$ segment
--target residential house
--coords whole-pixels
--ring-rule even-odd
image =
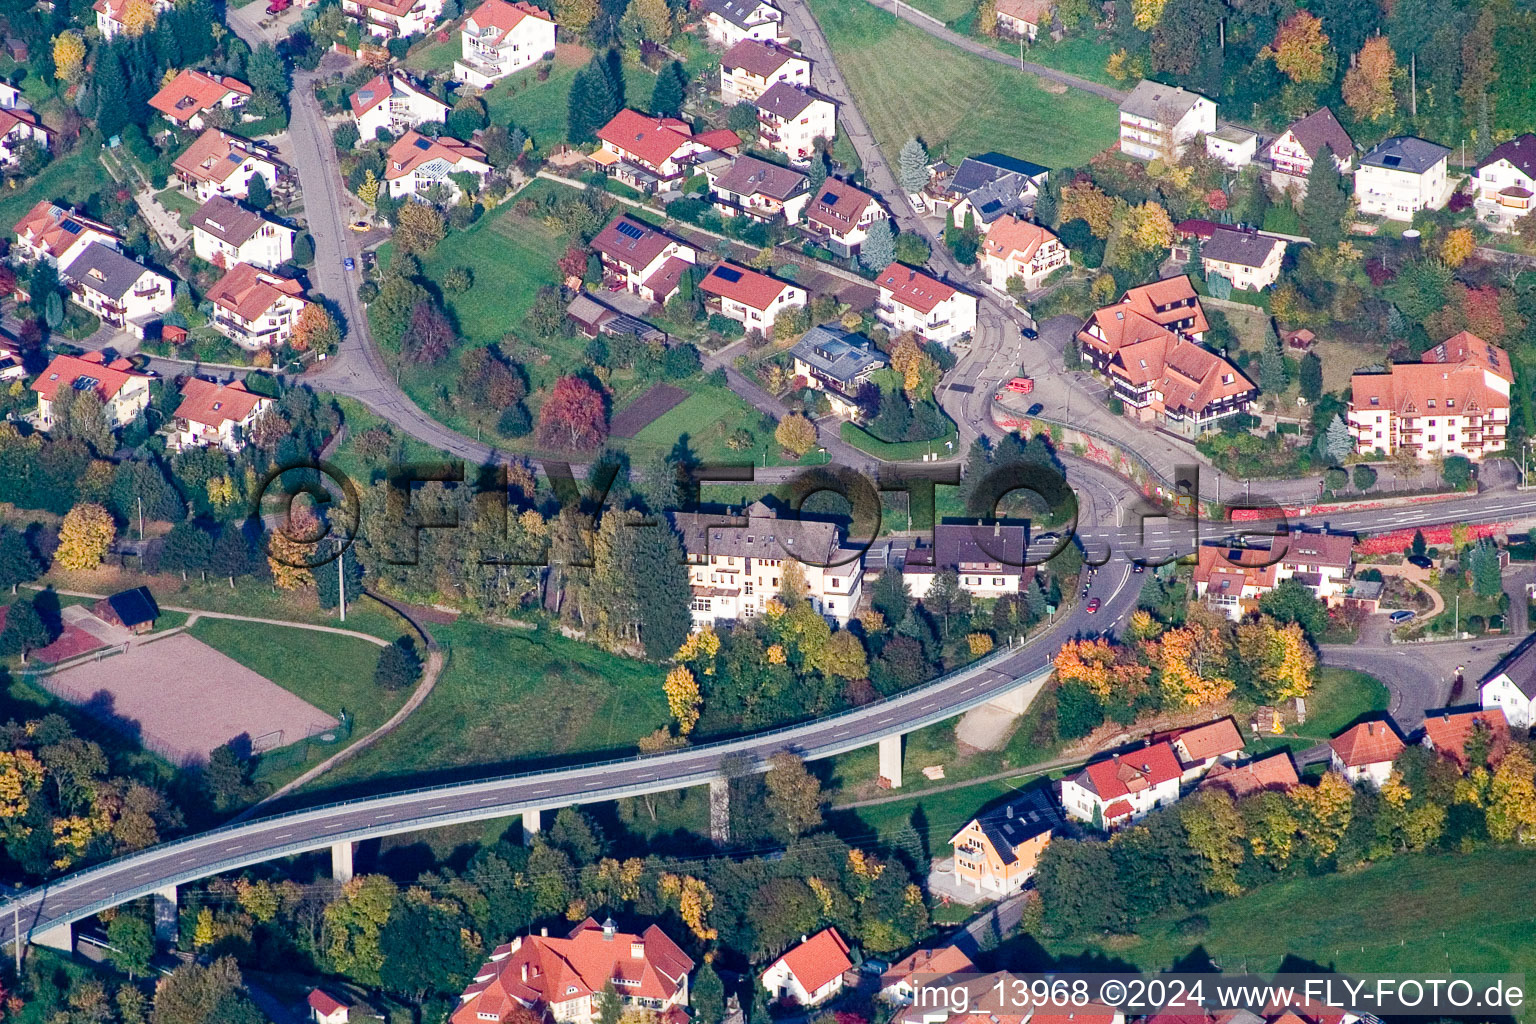
[[[150,403],[150,381],[157,375],[136,371],[127,359],[119,358],[108,362],[101,353],[92,351],[80,356],[56,355],[30,388],[37,394],[36,420],[41,430],[52,429],[54,402],[61,388],[82,392],[92,389],[104,404],[108,423],[115,429],[131,423]]]
[[[1390,456],[1401,448],[1413,451],[1421,461],[1458,454],[1475,460],[1505,449],[1510,412],[1510,392],[1515,376],[1507,352],[1464,330],[1426,353],[1415,363],[1396,363],[1383,373],[1359,373],[1352,376],[1348,420],[1358,453]]]
[[[1235,621],[1257,608],[1257,599],[1290,578],[1296,580],[1329,606],[1341,606],[1354,600],[1353,567],[1353,534],[1323,531],[1297,530],[1274,539],[1269,548],[1257,545],[1238,547],[1213,541],[1199,546],[1193,577],[1197,597],[1214,609],[1223,612]]]
[[[1280,275],[1286,247],[1284,239],[1256,232],[1218,227],[1201,249],[1202,266],[1206,276],[1219,275],[1232,283],[1233,287],[1257,292],[1275,284]]]
[[[817,326],[808,331],[791,350],[796,387],[809,387],[825,394],[834,414],[845,419],[860,419],[863,414],[858,402],[859,391],[874,371],[888,365],[888,360],[863,337],[831,326]]]
[[[95,24],[104,41],[109,41],[130,32],[125,16],[132,0],[95,0],[92,10],[95,14]],[[153,16],[157,18],[173,9],[173,0],[150,0],[150,6]],[[21,62],[26,58],[16,58],[13,53],[13,58]]]
[[[995,8],[997,32],[1001,35],[1035,43],[1043,26],[1052,38],[1060,38],[1062,32],[1053,29],[1057,5],[1051,0],[997,0]]]
[[[173,166],[183,190],[203,202],[216,196],[241,200],[248,196],[252,179],[261,176],[270,190],[278,185],[280,163],[274,150],[262,144],[216,129],[207,129],[174,161]]]
[[[483,150],[449,136],[427,137],[412,130],[407,132],[388,149],[386,156],[385,181],[391,196],[397,198],[424,196],[433,186],[442,185],[452,201],[462,194],[458,185],[450,176],[459,173],[468,173],[483,181],[492,169]]]
[[[1530,214],[1536,194],[1536,134],[1527,133],[1496,145],[1477,166],[1471,180],[1477,192],[1474,204],[1479,220],[1493,231],[1514,232],[1517,220]]]
[[[762,975],[762,986],[773,1000],[800,1006],[814,1006],[834,996],[843,989],[845,973],[853,968],[848,945],[835,928],[829,927],[802,941],[772,963]]]
[[[1220,762],[1212,766],[1198,785],[1197,790],[1221,789],[1225,791],[1234,799],[1240,799],[1264,791],[1286,792],[1298,785],[1300,780],[1289,751],[1282,750],[1273,754],[1238,764]]]
[[[726,150],[740,146],[739,137],[726,129],[708,131],[695,135],[688,123],[676,118],[653,116],[624,108],[596,133],[602,146],[590,158],[620,181],[646,192],[662,191],[679,182],[695,161],[714,149]]]
[[[971,333],[976,328],[978,305],[977,298],[923,272],[899,263],[891,263],[877,278],[879,293],[876,308],[877,319],[894,335],[912,332],[920,342],[937,342],[946,345]]]
[[[901,572],[911,596],[919,601],[926,597],[938,572],[954,572],[960,587],[975,598],[988,599],[1021,592],[1033,577],[1035,567],[1024,564],[1029,532],[1026,524],[995,522],[984,524],[979,520],[975,523],[944,521],[934,526],[932,547],[909,547]]]
[[[557,31],[555,19],[550,12],[529,2],[509,2],[505,0],[484,0],[467,18],[461,28],[461,57],[453,66],[454,79],[482,89],[496,81],[532,65],[555,50]]]
[[[956,886],[968,886],[976,893],[999,899],[1019,892],[1034,875],[1041,854],[1064,823],[1048,786],[1037,786],[1022,792],[1005,804],[975,817],[953,835],[949,842],[953,849],[953,876]]]
[[[357,21],[361,27],[365,38],[381,46],[393,39],[421,35],[431,31],[442,17],[445,0],[342,0],[342,10],[345,15]]]
[[[816,140],[825,140],[829,143],[836,137],[836,107],[832,101],[807,89],[777,81],[757,99],[759,143],[768,149],[781,154],[796,162],[808,162],[815,153]]]
[[[888,219],[888,213],[876,196],[838,178],[827,177],[805,209],[803,230],[815,240],[837,255],[845,257],[857,257],[870,228],[875,222]]]
[[[1536,724],[1536,640],[1526,640],[1502,660],[1482,681],[1479,688],[1481,707],[1486,710],[1498,709],[1502,711],[1509,728],[1528,729]]]
[[[1181,765],[1183,781],[1188,782],[1201,776],[1218,763],[1233,763],[1240,759],[1245,747],[1245,743],[1237,726],[1230,716],[1196,726],[1174,731],[1161,737],[1171,743]]]
[[[1202,95],[1178,87],[1142,79],[1120,105],[1120,148],[1123,153],[1144,160],[1175,160],[1184,146],[1200,134],[1210,135],[1216,131],[1217,104]]]
[[[523,1019],[530,1009],[541,1019],[546,1016],[561,1024],[593,1024],[599,1017],[598,997],[611,983],[624,1007],[650,1011],[667,1020],[667,1011],[688,1006],[689,975],[696,963],[654,923],[639,934],[620,932],[610,917],[600,925],[589,916],[563,938],[547,936],[547,928],[538,935],[517,936],[496,948],[460,996],[460,1004],[449,1017],[450,1024],[484,1024]]]
[[[18,349],[9,346],[18,344],[14,338],[0,330],[0,384],[4,384],[14,381],[24,379],[27,375],[26,369]]]
[[[680,536],[689,572],[692,616],[696,629],[720,621],[740,621],[756,618],[779,592],[785,560],[797,561],[807,586],[806,597],[818,612],[845,626],[863,594],[860,552],[843,546],[836,524],[806,518],[784,519],[761,502],[754,502],[738,517],[699,513],[674,513],[671,520]]]
[[[387,74],[380,74],[366,83],[349,97],[350,109],[359,134],[359,143],[375,141],[381,129],[391,136],[398,136],[424,123],[443,123],[450,111],[449,106],[398,69]]]
[[[286,344],[305,305],[302,285],[297,281],[287,279],[244,263],[236,263],[204,296],[214,307],[212,327],[243,348],[251,351],[276,348]]]
[[[1389,720],[1369,720],[1355,725],[1330,740],[1330,764],[1352,784],[1366,781],[1375,788],[1380,788],[1390,777],[1395,759],[1405,750],[1405,745]]]
[[[189,68],[181,71],[149,100],[149,105],[162,114],[172,126],[179,129],[200,131],[206,127],[205,114],[214,109],[229,111],[234,120],[239,120],[242,111],[252,94],[252,87],[229,76],[221,76]]]
[[[318,988],[311,990],[307,999],[307,1005],[309,1012],[309,1020],[314,1024],[349,1024],[350,1006]]]
[[[1048,275],[1069,265],[1070,252],[1057,236],[1045,227],[1011,215],[1006,215],[994,221],[988,229],[981,248],[980,261],[984,276],[993,287],[1006,290],[1011,280],[1018,280],[1026,292],[1040,287]]]
[[[1024,219],[1033,216],[1033,208],[1040,191],[1049,181],[1049,168],[992,151],[978,156],[966,157],[958,167],[937,176],[926,192],[936,210],[950,210],[957,225],[964,225],[970,216],[978,228],[985,228],[1001,217],[1008,216]]]
[[[44,151],[51,150],[54,132],[43,124],[36,114],[29,110],[17,108],[0,109],[0,167],[12,167],[20,163],[26,145],[31,142]]]
[[[146,329],[172,308],[174,301],[173,282],[171,278],[152,270],[110,246],[100,243],[91,243],[60,274],[68,285],[71,300],[94,313],[107,325],[129,331],[142,339]]]
[[[224,269],[243,262],[269,271],[292,259],[295,230],[227,198],[215,197],[204,203],[191,217],[194,255]]]
[[[1480,735],[1487,745],[1485,752],[1491,751],[1496,755],[1506,747],[1510,738],[1508,721],[1501,707],[1484,709],[1476,708],[1458,711],[1450,709],[1426,712],[1421,739],[1421,745],[1453,761],[1464,772],[1468,767],[1467,743],[1476,735]]]
[[[1258,134],[1235,125],[1228,124],[1205,136],[1206,154],[1232,169],[1241,169],[1254,161],[1257,152]]]
[[[806,294],[803,289],[765,274],[728,262],[716,264],[698,285],[707,297],[709,306],[751,330],[755,329],[769,334],[778,315],[786,310],[806,306]]]
[[[98,242],[116,250],[121,248],[122,240],[113,229],[70,208],[61,207],[47,201],[39,201],[15,225],[15,238],[9,254],[14,261],[29,265],[41,259],[56,267],[67,266],[87,247]]]
[[[1198,344],[1208,325],[1192,285],[1183,275],[1130,289],[1119,303],[1097,310],[1076,336],[1081,350],[1094,369],[1109,379],[1114,394],[1122,402],[1126,415],[1190,438],[1217,427],[1224,418],[1246,412],[1259,390],[1232,362]]]
[[[733,46],[745,39],[770,42],[786,38],[782,12],[766,0],[706,0],[704,22],[708,38],[712,42],[727,47]]]
[[[580,291],[567,306],[567,315],[581,330],[585,337],[594,338],[603,335],[624,338],[635,338],[648,345],[653,343],[665,346],[669,341],[668,333],[637,317],[617,311],[590,293]]]
[[[1165,741],[1146,745],[1136,750],[1091,763],[1078,773],[1063,780],[1061,792],[1063,807],[1069,817],[1090,823],[1099,828],[1112,829],[1139,819],[1155,808],[1170,805],[1178,800],[1183,769],[1172,746]]]
[[[781,82],[807,89],[811,84],[811,62],[802,55],[775,42],[746,38],[732,46],[721,59],[719,78],[722,103],[729,106],[742,102],[755,102],[773,85]]]
[[[1355,155],[1354,142],[1328,107],[1322,107],[1292,124],[1270,144],[1265,153],[1282,187],[1288,189],[1303,187],[1316,159],[1326,145],[1341,172],[1348,173],[1353,166]]]
[[[605,283],[642,296],[654,302],[664,303],[676,292],[682,274],[697,263],[697,252],[691,245],[625,213],[614,220],[593,238],[591,246],[601,259],[604,269]]]
[[[195,377],[187,377],[180,388],[182,399],[174,412],[167,447],[176,450],[194,447],[221,447],[232,452],[239,452],[244,445],[254,424],[273,404],[272,400],[248,391],[242,381],[237,380],[224,384]]]
[[[6,82],[0,82],[0,109],[29,109],[29,104],[24,100],[22,92],[18,87]]]
[[[745,216],[762,221],[771,221],[781,215],[789,225],[798,223],[810,198],[809,178],[801,172],[748,155],[741,155],[728,164],[713,165],[705,170],[715,208],[724,216]]]
[[[879,995],[891,1003],[912,1003],[917,989],[953,975],[976,973],[977,969],[969,957],[956,946],[948,945],[936,948],[921,948],[894,963],[881,974]]]
[[[1384,140],[1363,157],[1355,177],[1355,198],[1360,215],[1376,215],[1392,220],[1407,222],[1420,210],[1439,209],[1445,206],[1450,196],[1447,174],[1447,164],[1451,149],[1418,138],[1399,136]]]

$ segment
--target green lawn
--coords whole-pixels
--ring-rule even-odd
[[[947,23],[953,22],[972,12],[976,5],[969,0],[918,0],[909,5],[920,11]]]
[[[340,397],[336,399],[341,408],[347,432],[347,438],[331,452],[328,460],[335,465],[361,490],[370,484],[373,471],[378,467],[367,462],[356,450],[356,440],[363,431],[380,426],[388,426],[387,422],[373,413],[355,399]],[[412,438],[395,428],[390,430],[404,446],[403,460],[409,462],[427,462],[451,460],[448,454]]]
[[[1363,715],[1388,708],[1390,695],[1385,685],[1370,675],[1353,670],[1322,665],[1318,672],[1318,680],[1312,692],[1306,699],[1309,719],[1295,731],[1303,737],[1319,740],[1330,739]]]
[[[184,194],[179,188],[173,186],[167,188],[156,194],[156,200],[170,212],[178,214],[183,227],[190,227],[190,216],[200,207],[196,200]]]
[[[794,460],[785,458],[772,433],[759,428],[760,414],[744,400],[728,389],[696,379],[677,384],[693,391],[689,397],[641,429],[632,440],[614,440],[631,452],[637,462],[657,451],[670,451],[685,434],[693,451],[704,461],[717,464],[794,465]],[[753,447],[733,451],[724,442],[737,428],[745,428],[753,434]],[[799,464],[818,464],[823,457],[813,449]]]
[[[92,147],[82,146],[64,158],[51,162],[22,188],[4,191],[0,196],[0,223],[10,227],[38,201],[44,200],[80,204],[92,194],[112,186],[112,180],[98,159],[98,151]]]
[[[1453,970],[1459,973],[1525,971],[1536,959],[1536,934],[1527,902],[1512,896],[1511,880],[1529,876],[1536,867],[1536,852],[1516,849],[1486,849],[1463,855],[1403,855],[1356,872],[1287,881],[1202,909],[1210,925],[1197,939],[1176,935],[1176,925],[1186,914],[1172,914],[1144,924],[1138,936],[1118,938],[1108,955],[1133,962],[1146,970],[1167,968],[1197,945],[1230,970],[1241,963],[1253,971],[1275,971],[1287,954],[1350,971],[1404,974]],[[1079,939],[1046,944],[1052,954],[1075,955],[1084,952],[1085,944]],[[1096,943],[1089,942],[1088,952],[1102,951]]]
[[[892,156],[909,137],[920,136],[935,156],[946,154],[952,163],[969,154],[996,150],[1053,167],[1079,165],[1117,140],[1118,113],[1111,102],[1075,91],[1049,92],[1036,77],[965,53],[868,4],[813,0],[812,5],[860,108],[881,146]]]
[[[957,431],[951,429],[941,437],[926,441],[888,442],[880,440],[863,428],[852,422],[844,422],[839,431],[843,441],[877,458],[887,461],[908,461],[920,459],[929,453],[952,454],[952,449],[946,449],[945,444],[954,440]]]
[[[434,636],[448,649],[449,663],[435,691],[400,728],[326,779],[332,783],[478,766],[503,768],[564,760],[588,759],[601,753],[632,755],[639,738],[655,730],[668,719],[662,687],[664,668],[609,654],[589,644],[565,638],[547,629],[522,630],[461,620],[451,625],[433,627]]]

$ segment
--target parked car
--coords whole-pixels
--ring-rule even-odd
[[[1012,392],[1020,394],[1028,394],[1032,392],[1034,388],[1034,382],[1032,378],[1026,377],[1015,377],[1006,383],[1005,389]]]
[[[1029,407],[1026,413],[1029,416],[1038,416],[1043,410],[1043,403],[1035,403]]]
[[[1397,610],[1390,613],[1388,617],[1389,622],[1394,626],[1403,624],[1411,620],[1416,617],[1416,613],[1410,610]]]
[[[1425,555],[1412,555],[1407,558],[1407,563],[1418,568],[1427,570],[1433,567],[1433,561]]]
[[[356,267],[354,258],[349,256],[344,258],[343,264],[346,271],[354,271]]]
[[[1039,337],[1038,332],[1034,327],[1021,327],[1021,334],[1025,339],[1034,340]]]
[[[355,232],[366,232],[371,229],[371,225],[365,220],[357,220],[349,223],[349,229]]]

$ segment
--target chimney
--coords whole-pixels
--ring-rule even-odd
[[[632,959],[644,959],[645,947],[643,941],[636,940],[631,943],[631,955]]]
[[[529,966],[527,962],[524,962],[521,966],[521,980],[526,983],[528,980],[528,974]]]
[[[1014,808],[1012,804],[1008,804],[1005,809],[1005,814],[1008,819],[1012,819],[1014,815]]]
[[[548,927],[541,927],[540,932],[541,937],[548,937]]]

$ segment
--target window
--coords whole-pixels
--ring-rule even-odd
[[[999,587],[1004,585],[1004,578],[1000,577],[994,577],[992,580],[992,586]]]
[[[744,586],[744,594],[750,596],[754,594],[754,584],[751,582],[746,582]]]

